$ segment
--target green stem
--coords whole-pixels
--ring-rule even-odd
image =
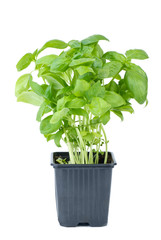
[[[93,142],[91,142],[90,145],[89,160],[89,163],[92,164],[94,163],[93,158],[92,145]],[[91,130],[90,121],[92,118],[92,114],[90,114],[89,117],[88,122],[89,120],[88,124],[89,122],[89,133],[91,133]]]
[[[124,65],[115,75],[111,80],[110,82],[112,82],[116,77],[123,69]]]
[[[85,160],[86,164],[88,164],[88,160],[87,153],[84,142],[83,141],[82,137],[78,128],[76,128],[76,131],[80,142],[80,146],[81,152],[83,156],[83,157]]]
[[[100,145],[100,141],[96,146],[96,161],[95,159],[97,165],[99,162],[99,155]],[[98,132],[101,132],[101,129],[99,124],[98,127]]]
[[[73,154],[73,150],[71,145],[67,134],[65,130],[64,131],[67,141],[68,151],[69,149],[70,162],[71,164],[75,164],[74,155]]]
[[[104,129],[101,123],[101,129],[103,133],[105,141],[105,153],[104,164],[108,163],[107,162],[108,156],[108,152],[107,143],[108,143],[106,134]]]

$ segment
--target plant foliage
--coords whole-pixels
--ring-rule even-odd
[[[31,62],[35,62],[35,68],[38,78],[37,82],[33,81],[32,73],[26,73],[19,77],[16,83],[15,92],[18,101],[32,104],[40,107],[39,108],[36,119],[40,122],[40,131],[48,141],[53,140],[58,147],[62,147],[60,141],[63,140],[68,146],[70,157],[69,163],[74,164],[88,164],[99,163],[99,159],[100,147],[105,143],[105,156],[104,163],[107,163],[107,155],[108,157],[107,145],[108,141],[103,126],[107,124],[110,119],[111,112],[115,114],[123,120],[123,110],[133,114],[134,111],[129,100],[134,99],[140,104],[147,102],[147,89],[148,82],[147,75],[141,67],[131,62],[134,59],[146,59],[149,57],[145,51],[138,49],[134,49],[126,51],[125,55],[114,51],[109,51],[104,53],[99,44],[100,40],[108,41],[107,38],[101,35],[93,35],[81,41],[76,40],[72,40],[67,43],[58,39],[49,41],[43,45],[40,49],[36,49],[33,53],[27,53],[20,59],[16,66],[19,72],[27,68]],[[51,48],[62,49],[59,55],[52,54],[39,57],[46,48]],[[60,161],[60,163],[65,163],[65,161]]]

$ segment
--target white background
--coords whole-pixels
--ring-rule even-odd
[[[160,155],[161,131],[161,116],[160,112],[161,92],[161,76],[160,72],[161,66],[161,20],[159,0],[148,1],[140,0],[131,1],[127,0],[105,0],[93,1],[85,0],[51,1],[32,0],[25,1],[1,1],[0,12],[0,70],[0,135],[1,139],[0,158],[0,239],[4,240],[55,239],[108,239],[112,240],[161,239],[161,197],[160,193],[161,177],[161,159]],[[148,96],[149,104],[145,109],[143,105],[134,104],[135,114],[131,115],[126,113],[124,122],[113,116],[111,121],[106,128],[109,140],[109,150],[114,152],[118,165],[114,167],[108,227],[99,228],[82,227],[76,228],[68,228],[60,227],[57,221],[54,194],[54,172],[50,164],[50,153],[57,150],[52,142],[47,143],[45,139],[39,132],[39,123],[35,120],[37,108],[33,106],[21,103],[17,103],[14,94],[14,88],[16,80],[20,75],[16,70],[15,66],[18,60],[27,52],[33,52],[36,48],[40,48],[46,41],[57,38],[66,41],[73,39],[79,40],[94,34],[101,34],[109,38],[110,42],[102,42],[101,45],[106,51],[113,50],[124,53],[127,49],[140,48],[148,52],[150,59],[138,62],[147,73],[149,78],[149,91]]]

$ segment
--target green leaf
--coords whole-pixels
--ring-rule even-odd
[[[149,58],[147,54],[144,50],[138,49],[134,49],[126,51],[125,55],[126,53],[126,55],[129,60],[134,59],[138,59],[143,60]]]
[[[18,72],[19,71],[20,71],[28,67],[32,61],[33,59],[33,54],[32,53],[28,53],[24,55],[19,61],[16,66]]]
[[[82,58],[73,60],[72,61],[69,65],[71,67],[75,67],[80,65],[89,64],[95,61],[95,59],[93,58]]]
[[[105,85],[105,89],[108,91],[118,92],[118,86],[116,82],[114,81],[110,81],[109,83]]]
[[[66,103],[69,101],[71,101],[71,96],[65,96],[63,97],[57,101],[57,111],[58,111],[64,108]]]
[[[32,56],[33,54],[33,58],[35,61],[38,55],[38,51],[39,52],[37,48],[33,53]]]
[[[134,114],[134,109],[129,105],[124,105],[126,106],[122,106],[115,108],[115,110],[124,111],[126,111],[132,114],[133,112]]]
[[[58,72],[56,71],[64,72],[66,71],[71,61],[70,58],[68,58],[64,56],[60,56],[56,58],[52,63],[50,69],[51,72]]]
[[[89,37],[81,41],[83,42],[81,42],[83,45],[87,45],[98,42],[100,40],[105,40],[109,41],[107,38],[102,35],[93,35]]]
[[[133,70],[140,73],[142,75],[146,78],[147,78],[147,76],[143,69],[139,66],[133,63],[130,63],[128,69],[129,70]]]
[[[97,45],[95,46],[93,51],[92,54],[94,57],[102,58],[103,54],[103,51],[99,44],[95,44]]]
[[[122,112],[118,110],[112,110],[112,112],[116,115],[123,121],[124,119]]]
[[[53,84],[49,84],[51,85],[45,85],[48,86],[44,88],[45,94],[44,92],[44,97],[48,100],[54,102],[55,102],[55,96],[56,94]]]
[[[105,112],[100,118],[100,120],[105,126],[107,123],[110,119],[110,111]]]
[[[53,87],[57,90],[62,89],[64,85],[66,85],[65,81],[64,80],[60,78],[60,79],[55,76],[56,75],[50,74],[45,74],[41,77],[43,77],[43,79],[47,80],[48,83],[53,85]]]
[[[94,84],[93,84],[91,88],[87,91],[85,95],[88,100],[91,101],[93,97],[104,97],[105,93],[105,88],[101,86],[101,85],[100,81],[98,81]]]
[[[108,78],[109,76],[109,68],[107,67],[101,67],[103,68],[98,68],[97,70],[98,78],[101,79]]]
[[[110,52],[106,52],[103,56],[103,58],[107,59],[111,61],[119,61],[123,63],[126,61],[126,57],[124,55],[114,51],[108,51]]]
[[[56,97],[62,94],[70,94],[73,89],[73,87],[72,86],[69,86],[65,87],[61,89],[57,92]]]
[[[90,67],[86,66],[80,66],[75,69],[76,70],[77,70],[80,76],[81,75],[85,74],[89,72],[90,72],[94,74],[95,74],[94,70]]]
[[[125,75],[125,82],[129,90],[133,95],[135,99],[139,104],[143,104],[146,100],[147,96],[147,90],[148,80],[146,75],[141,73],[141,72],[133,70],[127,70],[126,74]]]
[[[93,44],[86,46],[82,46],[81,52],[81,56],[79,57],[85,57],[86,58],[93,57],[93,54],[92,53],[94,49],[95,44]]]
[[[99,117],[94,117],[94,118],[90,120],[90,124],[95,125],[101,122]],[[95,129],[95,126],[94,127]]]
[[[87,141],[89,142],[93,142],[94,138],[95,137],[93,133],[85,132],[81,132],[82,138]]]
[[[54,113],[50,121],[50,123],[54,124],[60,121],[61,120],[68,114],[69,110],[68,108],[65,108],[61,110]]]
[[[41,122],[41,119],[44,114],[50,112],[51,110],[51,108],[49,108],[47,102],[44,101],[41,105],[37,113],[36,120],[39,122]]]
[[[121,71],[122,67],[123,66],[121,62],[117,61],[113,61],[111,62],[105,63],[102,69],[99,69],[98,74],[99,77],[102,78],[107,78],[114,77]]]
[[[72,48],[81,48],[81,43],[77,40],[72,40],[68,42],[68,45]]]
[[[97,97],[93,97],[91,104],[88,105],[89,108],[93,115],[97,116],[101,116],[102,115],[106,112],[111,108],[111,105],[106,102],[106,101],[101,98]]]
[[[81,80],[77,79],[75,87],[73,92],[75,96],[80,97],[85,95],[86,91],[90,88],[90,84],[86,81],[82,79]]]
[[[28,90],[30,86],[29,83],[29,79],[32,79],[32,75],[30,74],[25,74],[21,76],[20,76],[17,81],[16,83],[15,90],[15,95],[17,98],[19,94],[20,95],[23,91],[27,91]]]
[[[66,107],[71,108],[79,108],[83,107],[86,103],[86,101],[80,98],[75,98],[69,102],[67,102]]]
[[[40,132],[43,134],[49,134],[57,131],[61,126],[61,121],[56,122],[58,123],[53,124],[49,121],[52,119],[53,115],[51,115],[47,117],[42,120],[40,126]]]
[[[43,75],[48,74],[49,74],[50,70],[50,68],[51,67],[47,66],[43,65],[45,66],[40,66],[42,67],[37,69],[38,71],[38,75],[36,76],[41,77],[43,78]]]
[[[51,40],[45,43],[41,49],[40,48],[39,53],[47,48],[53,48],[60,49],[64,49],[69,45],[63,41],[55,39],[53,40]]]
[[[53,60],[57,58],[59,56],[55,55],[51,54],[52,55],[48,55],[40,58],[36,60],[36,65],[38,68],[43,65],[47,65],[47,66],[51,64],[53,61]]]
[[[18,96],[17,101],[19,102],[23,102],[31,104],[36,106],[40,106],[44,100],[41,96],[39,96],[35,93],[32,91],[27,91],[25,92],[25,91],[23,92]]]
[[[97,57],[93,63],[92,67],[95,68],[102,68],[103,66],[103,61],[100,59],[98,58]]]
[[[37,83],[31,80],[33,79],[30,79],[29,81],[29,83],[31,88],[36,94],[40,96],[44,96],[45,94],[45,92],[44,89],[41,87],[42,86]]]
[[[121,97],[123,96],[121,96],[115,92],[110,91],[106,91],[104,98],[105,101],[111,105],[111,107],[118,107],[122,105],[125,105],[126,103],[124,99]]]
[[[89,82],[93,81],[94,75],[93,73],[89,72],[82,75],[78,75],[80,76],[77,78],[85,80]]]
[[[57,147],[61,147],[60,142],[61,139],[63,134],[64,134],[64,133],[63,129],[60,129],[57,133],[53,135],[53,138],[55,143]]]
[[[79,108],[73,108],[75,109],[70,109],[70,114],[75,115],[81,116],[88,117],[88,116],[87,112],[83,109]]]

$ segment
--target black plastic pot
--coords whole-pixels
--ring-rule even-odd
[[[59,164],[54,161],[60,156],[63,158],[69,159],[69,153],[65,152],[58,152],[56,153],[52,153],[51,160],[51,164],[55,170],[55,189],[56,201],[58,220],[60,225],[68,227],[83,226],[90,225],[88,226],[96,227],[103,226],[107,225],[108,219],[108,215],[110,195],[112,173],[112,169],[116,164],[113,153],[109,153],[109,158],[111,158],[111,163],[103,164]]]

